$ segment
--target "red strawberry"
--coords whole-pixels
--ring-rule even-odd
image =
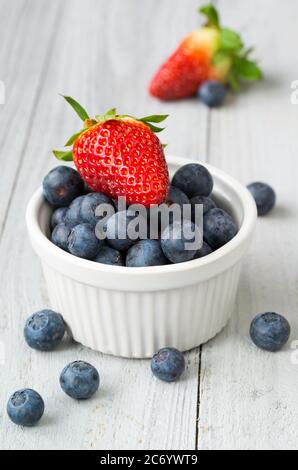
[[[66,146],[74,145],[71,151],[66,152],[54,151],[55,156],[61,160],[73,160],[79,173],[90,188],[95,191],[104,193],[112,198],[117,198],[125,195],[128,204],[140,203],[148,207],[152,204],[161,204],[166,199],[169,183],[169,176],[163,146],[155,134],[163,129],[151,124],[162,122],[168,116],[150,116],[140,119],[125,115],[118,115],[115,109],[110,110],[104,115],[97,116],[94,120],[89,118],[88,114],[76,101],[69,97],[64,97],[84,122],[84,129],[69,139]]]
[[[152,80],[149,89],[152,96],[165,100],[174,100],[193,96],[204,81],[211,79],[230,84],[234,89],[238,88],[239,79],[258,80],[261,76],[261,72],[256,63],[248,60],[249,50],[245,50],[240,36],[229,29],[220,26],[218,13],[212,4],[201,8],[200,12],[207,16],[208,21],[204,27],[189,34],[182,42],[178,48],[160,68]]]

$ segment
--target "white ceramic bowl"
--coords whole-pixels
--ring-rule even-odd
[[[112,355],[134,358],[150,357],[160,348],[166,346],[175,347],[182,351],[189,350],[211,339],[225,326],[233,311],[238,284],[242,259],[250,245],[256,222],[256,206],[250,194],[244,186],[220,170],[206,164],[214,179],[214,196],[220,206],[227,209],[235,218],[239,226],[239,231],[235,238],[226,245],[205,258],[174,265],[140,268],[124,268],[95,263],[75,257],[56,247],[48,238],[51,209],[42,197],[42,189],[38,189],[29,201],[26,217],[28,230],[33,248],[40,257],[51,303],[53,309],[61,313],[71,330],[75,340],[93,349]],[[171,176],[181,166],[192,161],[170,156],[167,159]]]

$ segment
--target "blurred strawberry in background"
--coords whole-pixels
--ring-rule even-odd
[[[261,78],[261,71],[256,62],[249,59],[252,48],[246,49],[239,34],[227,28],[221,27],[219,14],[213,5],[207,5],[200,8],[199,12],[206,16],[207,22],[203,27],[189,34],[181,43],[178,48],[157,71],[150,84],[149,91],[151,95],[162,100],[173,100],[185,98],[195,95],[201,84],[208,80],[214,80],[230,86],[233,90],[238,90],[241,80],[257,81]]]

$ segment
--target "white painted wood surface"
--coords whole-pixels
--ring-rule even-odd
[[[298,108],[290,104],[290,84],[297,76],[295,44],[298,38],[295,22],[298,6],[291,0],[249,0],[219,0],[225,23],[240,28],[248,41],[256,45],[266,73],[266,81],[249,89],[221,110],[209,112],[194,99],[178,103],[159,103],[148,96],[146,89],[150,76],[160,62],[185,34],[199,23],[196,13],[197,0],[165,0],[161,2],[132,0],[63,0],[0,0],[0,79],[6,84],[6,105],[0,105],[0,268],[0,344],[4,345],[5,357],[0,357],[0,449],[225,449],[298,448],[298,420],[296,384],[298,380],[298,366],[292,365],[290,346],[274,356],[260,351],[252,346],[247,336],[250,320],[259,311],[276,310],[284,313],[291,321],[293,329],[292,339],[297,339],[297,222],[298,198],[296,181],[298,144],[296,135]],[[33,311],[48,306],[48,299],[39,264],[29,245],[24,222],[25,205],[47,170],[56,164],[50,150],[62,144],[79,122],[63,102],[57,93],[67,93],[77,98],[94,114],[115,105],[121,110],[139,115],[167,111],[171,116],[162,140],[169,143],[168,152],[209,162],[223,168],[246,183],[257,178],[272,182],[278,193],[278,209],[266,219],[259,220],[256,240],[246,260],[234,318],[221,335],[203,347],[200,366],[200,348],[187,354],[187,371],[181,383],[167,385],[152,378],[148,361],[132,361],[105,356],[67,342],[58,352],[43,354],[30,350],[24,343],[22,332],[24,320]],[[89,361],[99,368],[102,385],[99,394],[89,402],[77,403],[67,398],[59,388],[58,376],[65,364],[78,358]],[[16,428],[8,419],[5,410],[7,398],[15,389],[28,386],[39,390],[46,402],[46,413],[39,426],[31,429]]]

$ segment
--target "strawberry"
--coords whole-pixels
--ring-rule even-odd
[[[202,7],[199,11],[207,17],[207,23],[202,28],[192,32],[182,41],[178,48],[159,69],[151,82],[149,89],[151,95],[163,100],[172,100],[185,98],[194,95],[202,83],[207,80],[215,80],[229,84],[234,90],[238,89],[240,80],[257,80],[261,78],[261,71],[255,62],[248,59],[251,49],[245,49],[242,41],[239,35],[230,29],[221,27],[218,13],[212,4]]]
[[[84,122],[84,129],[73,136],[67,141],[66,146],[74,146],[68,152],[54,151],[56,158],[66,161],[73,160],[78,171],[86,183],[92,190],[103,193],[114,199],[124,195],[128,204],[138,203],[147,207],[151,204],[161,204],[166,199],[169,185],[169,176],[163,146],[155,134],[163,129],[153,124],[162,122],[166,119],[167,115],[156,115],[139,119],[126,115],[118,115],[116,109],[112,109],[105,114],[97,116],[91,120],[86,111],[72,97],[64,97]]]

